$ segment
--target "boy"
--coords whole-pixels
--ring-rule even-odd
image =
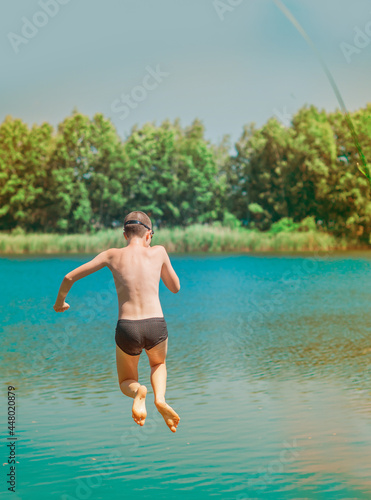
[[[106,266],[112,271],[118,297],[119,315],[115,333],[117,370],[120,388],[123,394],[133,398],[132,417],[137,424],[143,426],[147,415],[145,404],[147,388],[138,382],[138,372],[137,368],[140,355],[144,346],[151,368],[151,382],[154,392],[155,404],[171,431],[175,432],[180,419],[178,415],[165,401],[167,371],[165,362],[168,342],[168,333],[159,298],[159,283],[160,277],[168,289],[174,293],[180,291],[180,282],[172,266],[165,248],[161,245],[149,246],[153,235],[151,219],[142,211],[133,211],[126,216],[124,222],[124,236],[128,243],[125,248],[112,248],[102,252],[89,262],[68,273],[64,278],[60,287],[54,307],[55,312],[65,312],[70,306],[64,301],[74,282]]]

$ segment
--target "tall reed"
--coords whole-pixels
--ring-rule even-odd
[[[159,244],[164,246],[169,253],[216,252],[274,252],[309,251],[339,249],[344,249],[355,246],[343,239],[338,239],[331,235],[323,232],[315,231],[298,232],[292,231],[273,234],[269,232],[260,232],[243,228],[233,229],[226,227],[221,227],[195,224],[185,228],[177,227],[173,228],[156,230],[151,245]],[[18,234],[0,233],[0,254],[32,254],[97,253],[112,247],[120,248],[127,245],[121,229],[102,230],[94,234],[70,234],[66,235],[54,234]]]

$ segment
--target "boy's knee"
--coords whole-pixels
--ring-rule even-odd
[[[123,383],[127,380],[131,380],[129,381],[136,380],[131,377],[125,377],[127,378],[122,378],[118,379],[118,383],[121,389],[122,382]]]
[[[164,361],[152,364],[150,364],[151,369],[154,369],[162,365],[166,365],[166,361],[164,359]]]

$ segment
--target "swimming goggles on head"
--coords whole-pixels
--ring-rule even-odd
[[[126,225],[137,224],[143,225],[145,227],[151,231],[151,237],[154,233],[154,231],[152,229],[142,222],[137,220],[130,220],[124,223],[124,229]]]

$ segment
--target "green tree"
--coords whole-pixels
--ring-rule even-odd
[[[68,117],[59,125],[55,151],[51,160],[53,176],[50,194],[54,198],[55,202],[50,213],[50,227],[57,230],[69,232],[82,232],[90,229],[93,223],[98,227],[109,226],[113,219],[123,217],[123,207],[129,195],[127,188],[128,173],[125,165],[123,147],[112,124],[100,114],[96,114],[92,120],[85,116],[75,111],[72,116]]]
[[[293,118],[287,150],[287,166],[285,175],[286,191],[290,195],[287,197],[288,213],[295,221],[300,221],[308,216],[315,216],[316,219],[320,219],[327,225],[332,209],[331,190],[337,176],[336,157],[336,145],[334,134],[325,111],[318,112],[315,106],[301,108]]]
[[[40,126],[35,125],[30,129],[20,120],[8,116],[0,126],[0,229],[11,229],[19,226],[28,231],[42,229],[47,217],[48,207],[45,195],[49,187],[49,177],[48,162],[53,148],[52,128],[49,124],[45,123]]]
[[[177,142],[177,153],[173,168],[177,177],[177,186],[176,197],[180,210],[181,218],[173,223],[188,224],[196,222],[203,223],[223,218],[224,206],[225,179],[220,175],[215,152],[210,144],[204,137],[205,130],[202,124],[197,118],[184,132]]]
[[[133,203],[149,213],[158,226],[165,225],[183,225],[195,222],[208,222],[216,219],[221,212],[218,179],[218,170],[212,149],[204,138],[204,128],[200,121],[195,120],[193,124],[184,130],[180,126],[178,121],[172,124],[168,121],[163,122],[161,126],[157,127],[152,123],[147,123],[140,129],[134,128],[125,145],[125,151],[128,158],[131,177],[131,210]]]
[[[358,151],[344,116],[341,111],[329,114],[329,120],[336,139],[336,175],[331,183],[332,189],[330,194],[332,206],[331,216],[326,227],[338,235],[343,235],[368,242],[371,228],[371,213],[370,190],[369,184],[365,177],[358,171],[357,164],[360,160]],[[360,144],[366,157],[370,162],[371,156],[371,103],[364,108],[350,114],[359,139]]]
[[[228,204],[233,212],[239,219],[248,221],[252,225],[264,230],[269,228],[273,222],[288,216],[288,199],[289,193],[286,192],[285,175],[287,164],[286,154],[289,135],[286,129],[274,118],[268,121],[261,129],[256,129],[255,125],[245,126],[241,137],[236,146],[237,155],[230,160],[228,171],[228,179],[230,187],[228,195]]]

